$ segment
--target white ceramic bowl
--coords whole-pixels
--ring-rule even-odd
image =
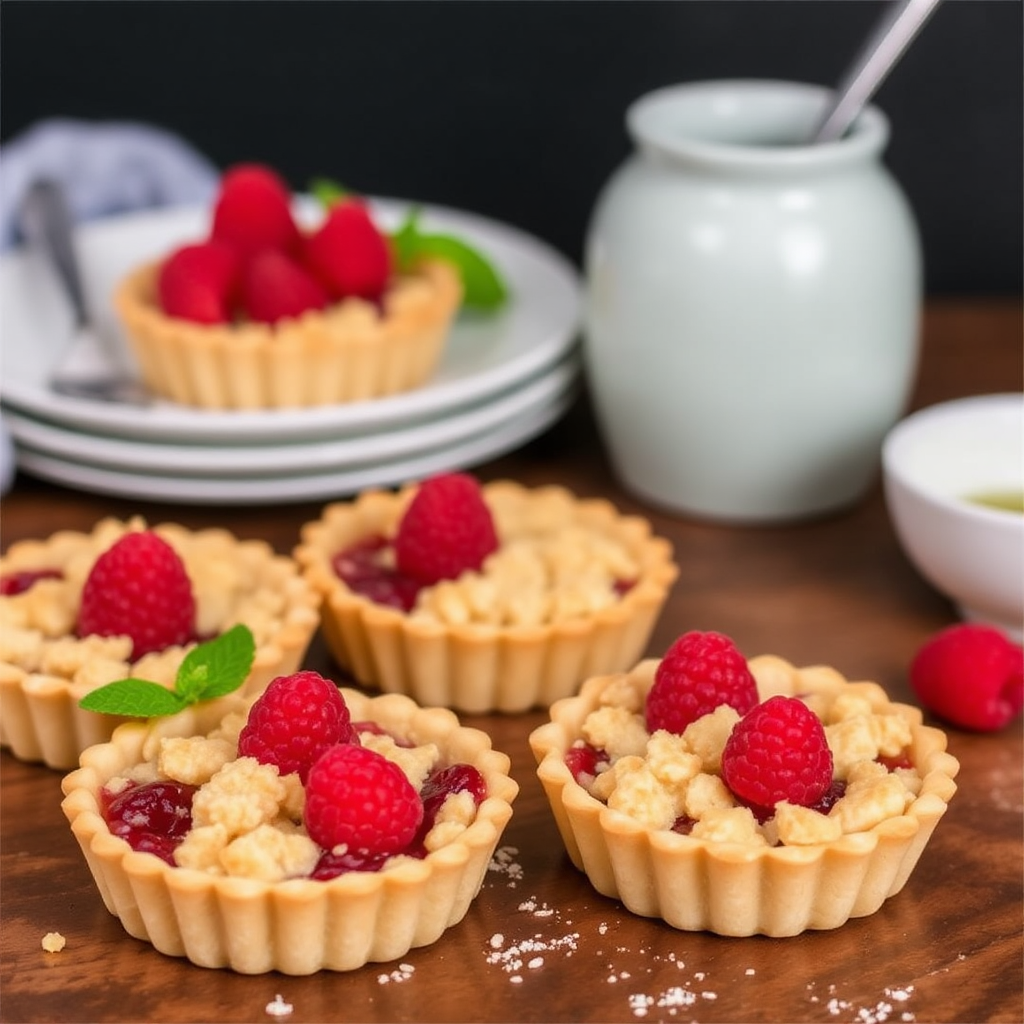
[[[1019,494],[1024,490],[1024,394],[1012,393],[965,398],[928,407],[905,418],[885,438],[882,455],[885,495],[893,525],[906,554],[924,578],[952,600],[963,619],[994,624],[1019,642],[1024,632],[1024,514],[989,507],[974,500],[978,495]]]

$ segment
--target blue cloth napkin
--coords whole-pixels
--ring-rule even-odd
[[[219,171],[208,159],[173,133],[145,124],[129,122],[89,122],[67,119],[50,119],[36,123],[0,147],[0,248],[6,248],[19,241],[18,207],[33,179],[46,175],[62,184],[74,219],[81,221],[121,212],[181,204],[211,202],[217,186]]]
[[[181,138],[161,128],[135,122],[90,122],[68,119],[48,119],[32,125],[0,146],[0,251],[21,241],[18,219],[19,206],[31,183],[39,177],[49,177],[62,185],[73,217],[77,222],[129,211],[193,203],[209,204],[213,199],[220,174],[216,166]],[[14,476],[14,452],[9,432],[0,416],[0,494],[7,493]]]

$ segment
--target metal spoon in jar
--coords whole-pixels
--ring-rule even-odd
[[[841,138],[938,5],[941,0],[891,0],[876,27],[838,87],[811,138],[812,143],[828,142]]]
[[[57,182],[41,178],[31,185],[21,206],[20,227],[28,242],[36,247],[50,262],[73,309],[74,319],[72,335],[50,375],[49,384],[56,393],[76,398],[147,406],[152,399],[144,385],[119,367],[114,356],[91,323],[74,249],[71,220],[63,193]]]

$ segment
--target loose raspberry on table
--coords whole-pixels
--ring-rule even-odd
[[[424,481],[410,503],[399,525],[394,544],[398,570],[428,586],[445,579],[454,579],[466,571],[480,569],[486,557],[498,548],[498,540],[491,512],[485,502],[478,482],[468,474],[449,472]]]
[[[952,724],[976,731],[994,731],[1004,727],[1019,714],[1024,704],[1024,649],[1011,641],[997,628],[975,623],[960,623],[941,630],[928,639],[918,650],[911,663],[909,673],[910,684],[923,706]]]
[[[388,856],[403,851],[413,838],[423,818],[424,810],[418,793],[398,766],[375,751],[356,744],[344,744],[329,748],[312,766],[307,777],[304,819],[309,836],[328,852],[340,846],[355,854]]]
[[[796,697],[774,696],[753,708],[734,727],[722,752],[721,774],[729,789],[762,820],[780,800],[811,808],[820,802],[832,785],[833,761],[821,721],[807,705]]]
[[[274,679],[251,707],[247,721],[239,736],[238,755],[252,757],[261,763],[277,765],[281,775],[297,772],[304,783],[314,762],[327,750],[338,744],[351,742],[357,737],[351,726],[349,710],[337,686],[314,671],[303,671]]]
[[[688,725],[723,704],[728,704],[742,715],[751,710],[758,702],[756,683],[743,656],[730,638],[720,633],[691,631],[682,635],[671,645],[656,669],[655,680],[647,696],[645,712],[648,731],[652,732],[661,729],[681,735]]]
[[[128,532],[98,557],[87,578],[83,589],[77,624],[77,635],[129,636],[133,643],[132,659],[137,660],[146,654],[175,645],[184,645],[195,639],[195,601],[191,584],[182,560],[172,546],[152,531]]]

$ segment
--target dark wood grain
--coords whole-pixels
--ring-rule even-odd
[[[60,810],[59,774],[1,755],[0,1017],[4,1022],[149,1021],[270,1021],[265,1006],[278,992],[295,1007],[288,1021],[752,1021],[1021,1022],[1024,1018],[1022,957],[1022,830],[1024,745],[1019,721],[999,735],[974,735],[950,729],[950,751],[961,760],[960,789],[905,890],[874,915],[835,930],[780,940],[738,939],[678,932],[657,921],[641,919],[595,893],[567,861],[535,775],[525,737],[544,715],[466,717],[509,753],[522,789],[503,842],[522,875],[491,871],[467,917],[433,946],[402,958],[414,970],[390,979],[396,963],[306,978],[248,977],[196,968],[128,937],[104,908]],[[645,515],[675,543],[681,575],[649,647],[656,654],[687,628],[716,628],[732,635],[747,655],[772,651],[799,663],[829,662],[851,677],[877,679],[895,699],[910,700],[905,668],[918,644],[954,618],[950,604],[917,576],[896,545],[878,486],[858,507],[827,519],[776,527],[728,528],[653,512],[622,491],[608,468],[585,400],[562,423],[521,451],[477,469],[483,479],[510,476],[530,484],[558,482]],[[1010,300],[931,303],[925,319],[922,368],[914,407],[962,395],[1020,389],[1023,375],[1021,304]],[[225,509],[129,502],[74,492],[23,477],[2,501],[3,544],[65,528],[86,528],[102,515],[144,514],[150,521],[175,520],[191,526],[226,525],[242,536],[264,538],[284,553],[294,545],[300,524],[319,515],[320,503]],[[68,944],[61,954],[46,954],[39,943],[50,929],[64,933]],[[507,962],[511,947],[533,941],[516,982]],[[338,675],[318,639],[307,658],[308,666]]]

